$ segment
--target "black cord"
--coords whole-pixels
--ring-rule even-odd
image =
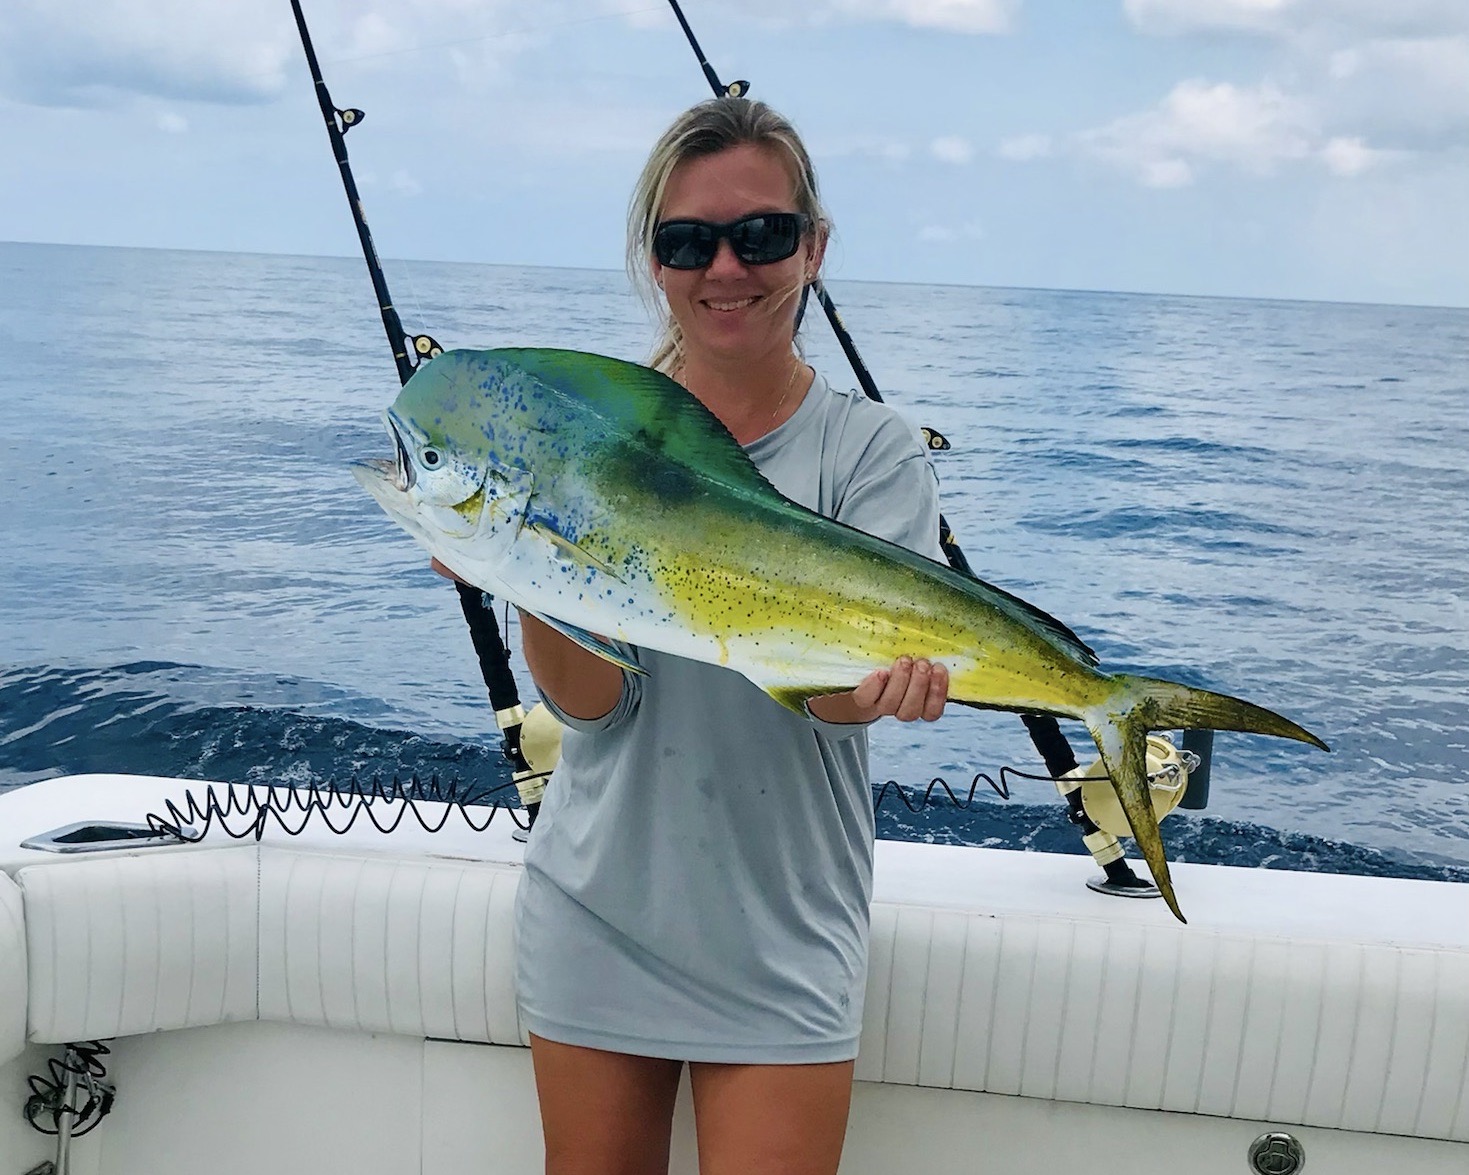
[[[68,1044],[65,1057],[48,1060],[48,1075],[30,1075],[27,1081],[31,1092],[23,1107],[23,1114],[34,1129],[43,1134],[54,1136],[60,1134],[62,1115],[72,1115],[71,1138],[80,1137],[96,1127],[111,1109],[115,1098],[115,1089],[105,1081],[106,1069],[100,1058],[110,1054],[110,1050],[98,1040]],[[66,1105],[67,1084],[73,1075],[77,1078],[77,1091],[85,1094],[85,1100],[77,1108]]]

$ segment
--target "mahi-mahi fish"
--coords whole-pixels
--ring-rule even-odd
[[[648,368],[598,355],[555,349],[451,350],[418,369],[385,414],[397,459],[358,461],[353,472],[392,518],[458,577],[543,619],[589,650],[633,672],[642,672],[608,638],[732,668],[797,713],[811,697],[852,689],[869,673],[907,655],[942,661],[950,672],[949,700],[980,708],[1045,714],[1083,721],[1097,747],[1152,876],[1174,914],[1181,919],[1146,778],[1146,735],[1151,729],[1202,728],[1270,734],[1327,747],[1299,724],[1246,701],[1168,681],[1102,671],[1094,653],[1067,626],[1014,595],[900,547],[816,514],[779,494],[713,414],[673,380]]]

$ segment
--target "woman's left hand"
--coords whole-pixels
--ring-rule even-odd
[[[943,714],[948,697],[949,675],[945,665],[922,658],[900,657],[891,668],[873,671],[851,692],[815,698],[808,702],[809,711],[822,720],[837,723],[870,722],[886,715],[905,722],[918,720],[933,721]]]

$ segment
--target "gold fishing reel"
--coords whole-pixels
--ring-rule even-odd
[[[1131,826],[1113,788],[1104,763],[1100,758],[1087,766],[1075,768],[1056,780],[1057,789],[1064,798],[1079,790],[1084,814],[1098,829],[1082,838],[1097,864],[1104,868],[1125,856],[1118,838],[1132,836]],[[1200,758],[1191,751],[1178,749],[1165,734],[1148,735],[1146,754],[1148,788],[1155,816],[1160,821],[1178,806],[1187,790],[1189,776],[1200,764]],[[1116,886],[1104,877],[1087,883],[1089,887],[1106,893],[1132,897],[1157,897],[1160,891],[1153,887]]]
[[[529,770],[514,773],[515,782],[523,805],[541,802],[544,793],[546,782],[559,761],[562,727],[543,703],[537,703],[526,714],[522,721],[520,735],[520,748]]]

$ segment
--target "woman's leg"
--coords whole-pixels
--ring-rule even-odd
[[[667,1175],[672,1119],[682,1062],[629,1055],[554,1042],[532,1035],[530,1041],[545,1142],[547,1175]]]
[[[701,1175],[835,1175],[844,1140],[851,1097],[854,1061],[826,1064],[790,1065],[747,1065],[691,1063],[690,1068]]]

